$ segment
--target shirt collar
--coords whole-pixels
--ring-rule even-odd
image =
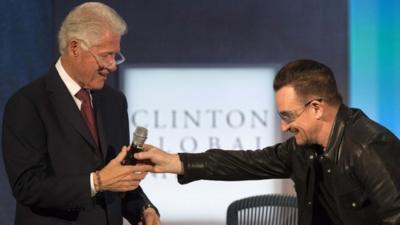
[[[71,78],[71,76],[67,73],[62,65],[61,60],[61,58],[60,57],[55,65],[56,68],[60,77],[66,86],[71,95],[74,96],[81,88],[79,84]]]

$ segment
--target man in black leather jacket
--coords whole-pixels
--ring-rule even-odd
[[[299,225],[357,225],[400,224],[400,140],[385,128],[370,119],[360,110],[349,108],[343,104],[332,72],[327,66],[312,60],[297,60],[286,65],[279,71],[274,81],[277,105],[281,119],[281,129],[285,132],[291,132],[293,136],[284,142],[257,151],[232,151],[212,149],[203,153],[193,154],[186,153],[170,154],[149,145],[145,146],[146,151],[135,156],[139,159],[150,159],[154,164],[152,172],[167,172],[179,174],[178,179],[182,184],[201,179],[214,180],[250,180],[276,178],[290,178],[294,181],[298,199],[299,213]]]

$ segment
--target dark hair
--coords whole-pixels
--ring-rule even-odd
[[[296,92],[297,95],[305,100],[311,96],[314,97],[319,97],[328,103],[334,105],[338,105],[342,103],[342,97],[338,91],[336,82],[333,73],[330,68],[323,64],[313,60],[305,59],[302,59],[290,62],[280,69],[274,80],[273,88],[275,92],[285,86],[292,86]]]

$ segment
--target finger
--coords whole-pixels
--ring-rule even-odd
[[[121,162],[125,157],[128,151],[128,147],[127,146],[123,146],[121,150],[115,159],[119,162]]]
[[[132,174],[140,174],[149,172],[153,172],[154,170],[153,166],[148,164],[139,164],[135,165],[126,165],[122,168],[120,168],[120,177],[123,176],[128,176]]]
[[[145,172],[135,172],[137,173],[130,174],[125,176],[118,181],[120,182],[139,182],[144,179],[147,175],[147,173]]]
[[[125,179],[129,180],[134,181],[139,181],[139,182],[144,179],[147,175],[147,172],[135,172],[135,173],[130,175],[130,176]]]
[[[125,188],[125,191],[131,191],[137,189],[139,186],[139,184],[135,184],[137,185],[131,185]]]
[[[128,191],[136,189],[140,184],[140,181],[134,180],[126,180],[124,181],[120,181],[117,183],[115,183],[113,187],[121,191]]]
[[[147,151],[153,148],[155,148],[155,146],[148,144],[144,144],[143,147],[143,151]]]
[[[120,186],[128,186],[138,184],[146,177],[147,173],[143,173],[139,174],[132,174],[128,176],[126,176],[122,178],[117,181],[119,187]]]
[[[132,168],[134,172],[151,172],[153,169],[153,165],[145,164],[138,164],[134,166],[132,167],[134,168]]]
[[[137,188],[140,184],[140,180],[128,180],[130,181],[125,181],[120,183],[120,185],[124,188],[133,188],[133,189]]]
[[[144,160],[148,159],[152,161],[152,156],[153,154],[149,152],[151,150],[149,150],[140,152],[134,154],[134,158],[136,158],[138,160]]]
[[[147,172],[136,172],[134,175],[134,180],[139,180],[140,181],[144,179],[147,175]]]

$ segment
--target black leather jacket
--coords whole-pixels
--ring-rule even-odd
[[[368,118],[359,109],[351,109],[343,104],[339,109],[336,119],[328,144],[328,149],[326,157],[332,167],[330,173],[332,196],[335,201],[340,220],[346,225],[357,225],[400,224],[400,142],[398,138],[386,129]],[[180,183],[186,183],[200,179],[215,180],[248,180],[278,178],[290,178],[294,181],[298,199],[300,225],[312,225],[312,205],[316,202],[313,195],[315,187],[315,165],[316,157],[314,149],[316,146],[297,146],[293,137],[286,141],[277,145],[254,151],[227,151],[214,149],[198,154],[183,153],[179,155],[184,167],[184,175],[178,177]]]

